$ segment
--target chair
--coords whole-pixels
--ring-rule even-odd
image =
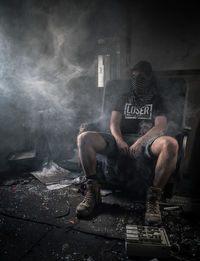
[[[189,193],[191,197],[198,198],[200,197],[200,175],[199,177],[200,169],[199,161],[200,149],[200,111],[198,111],[195,116],[195,120],[194,120],[192,125],[191,126],[191,130],[187,138],[187,141],[180,165],[180,171],[182,180],[189,180],[190,185],[189,189]]]
[[[157,78],[158,88],[158,92],[161,96],[167,109],[168,113],[168,123],[167,134],[171,136],[176,138],[179,144],[179,156],[177,164],[177,168],[174,175],[172,175],[173,178],[169,181],[165,191],[168,196],[174,191],[174,184],[178,181],[180,177],[179,172],[179,168],[180,164],[183,154],[182,149],[182,145],[184,137],[187,134],[183,127],[183,118],[185,98],[186,88],[186,84],[183,78],[171,78],[161,77]],[[91,130],[96,131],[100,131],[104,132],[109,130],[111,112],[114,104],[120,96],[128,92],[126,81],[128,80],[114,80],[109,82],[108,82],[105,88],[103,98],[102,114],[100,118],[95,122],[89,123],[84,125],[81,131]]]

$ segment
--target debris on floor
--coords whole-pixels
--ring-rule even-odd
[[[10,186],[0,186],[0,248],[1,260],[17,260],[21,261],[36,260],[58,260],[81,261],[85,260],[122,261],[132,260],[127,255],[125,247],[125,229],[127,224],[131,225],[144,226],[145,201],[133,200],[120,192],[107,189],[101,191],[103,195],[102,199],[102,203],[92,216],[87,219],[77,219],[75,211],[77,204],[82,201],[83,195],[78,192],[79,185],[73,184],[67,187],[51,190],[47,189],[46,185],[33,177],[28,183],[18,182]],[[167,260],[198,261],[200,254],[200,219],[198,213],[189,212],[185,210],[175,202],[162,202],[161,209],[163,220],[163,227],[166,231],[171,245],[171,257]],[[135,261],[163,260],[161,258],[156,257],[143,258],[133,257]],[[70,180],[76,179],[75,175]]]
[[[30,173],[35,177],[41,182],[47,186],[47,189],[51,190],[60,189],[71,185],[72,184],[78,184],[84,181],[85,178],[84,178],[80,172],[75,173],[61,167],[56,164],[55,162],[51,161],[48,164],[43,167],[41,171],[35,171]]]
[[[100,192],[101,196],[107,196],[111,194],[112,194],[112,190],[105,189],[101,189]]]
[[[30,173],[34,176],[44,184],[48,185],[57,183],[64,179],[68,177],[67,175],[71,172],[60,167],[55,163],[54,162],[50,162],[48,165],[44,166],[42,170],[40,171],[35,171]]]

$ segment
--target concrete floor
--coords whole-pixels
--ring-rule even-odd
[[[12,182],[2,182],[0,189],[0,256],[2,261],[11,260],[49,260],[100,261],[151,260],[156,257],[143,258],[135,257],[131,258],[127,256],[125,249],[125,224],[131,224],[144,225],[144,202],[134,201],[120,192],[116,192],[103,197],[103,202],[90,219],[86,220],[77,219],[75,212],[76,205],[82,200],[83,196],[79,191],[79,186],[73,185],[69,187],[51,191],[47,190],[46,186],[30,175],[25,178],[19,178]],[[171,256],[169,260],[198,260],[200,253],[200,241],[199,214],[182,211],[167,211],[163,210],[164,205],[162,205],[163,226],[166,230],[171,244],[176,244],[179,252]]]

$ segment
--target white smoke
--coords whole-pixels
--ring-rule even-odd
[[[45,131],[50,131],[59,137],[59,132],[65,132],[67,137],[69,129],[72,129],[77,115],[72,105],[75,98],[75,94],[70,92],[68,86],[71,81],[85,75],[91,74],[94,61],[84,63],[84,54],[80,62],[79,55],[82,45],[88,41],[89,35],[86,20],[88,10],[78,10],[75,5],[72,5],[72,10],[66,10],[66,14],[59,16],[62,11],[63,6],[58,6],[49,12],[45,12],[37,7],[24,4],[23,10],[20,11],[21,16],[17,14],[12,14],[11,10],[1,8],[0,15],[0,91],[0,101],[1,131],[6,133],[7,129],[13,130],[13,135],[20,136],[21,126],[26,126],[32,133],[39,128],[41,128],[41,114]],[[16,136],[13,142],[12,138],[7,137],[8,141],[5,146],[15,143],[15,148],[17,148]],[[76,10],[77,20],[74,16]],[[3,125],[2,122],[7,123]]]

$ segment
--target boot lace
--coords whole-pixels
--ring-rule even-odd
[[[82,202],[83,203],[87,205],[91,205],[89,204],[95,200],[95,194],[93,190],[89,189],[86,194]]]
[[[154,214],[159,214],[159,206],[158,201],[154,198],[153,197],[148,200],[147,201],[147,212]]]

